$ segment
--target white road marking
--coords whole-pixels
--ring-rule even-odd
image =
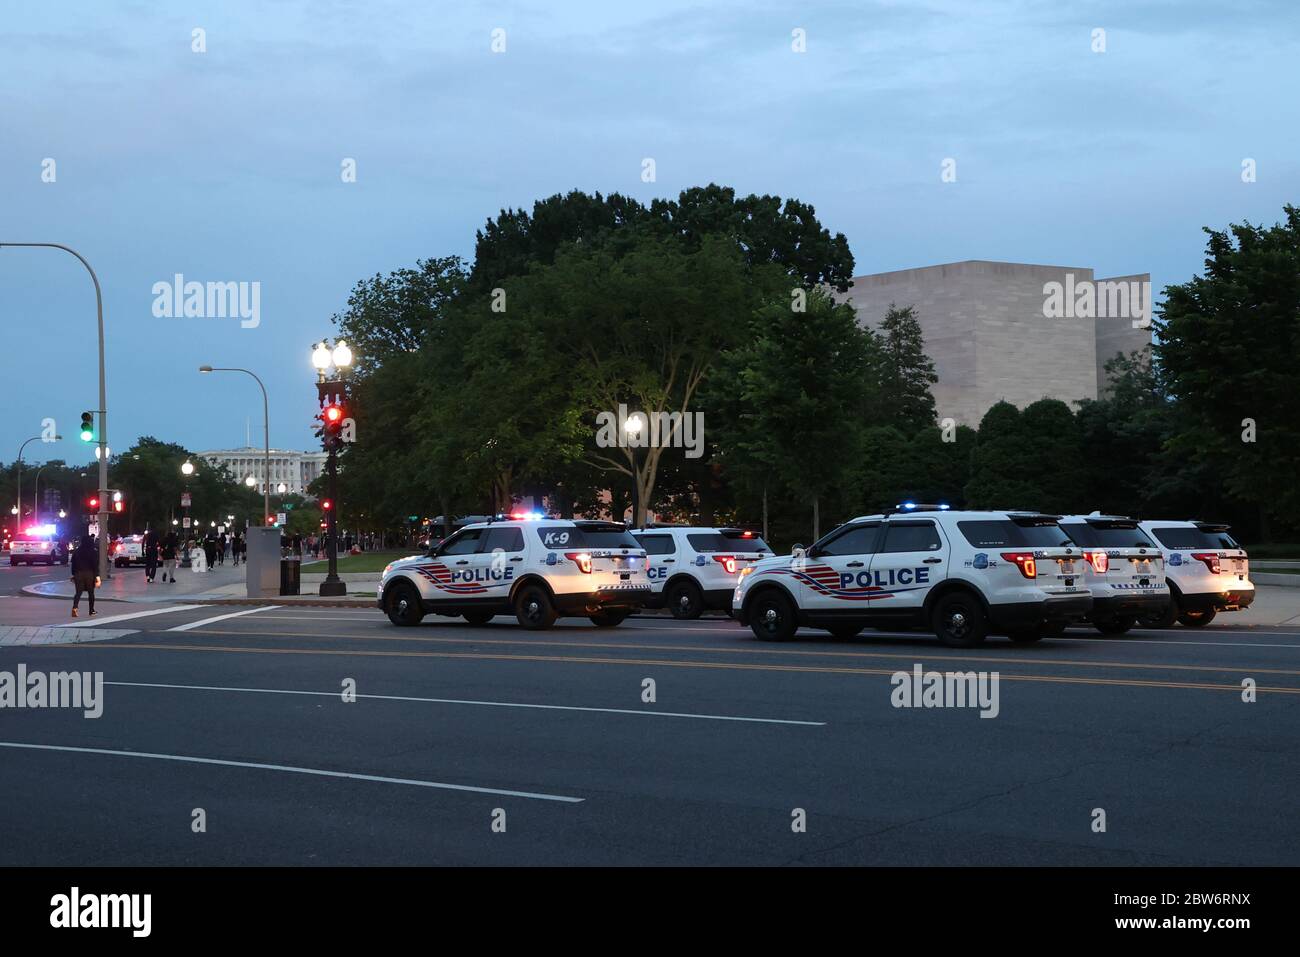
[[[741,722],[824,727],[826,722],[739,716],[624,709],[458,699],[448,699],[406,696],[358,694],[357,698],[392,701],[547,710],[621,714],[649,717],[668,717]],[[342,692],[336,691],[327,692],[286,689],[257,688],[105,681],[105,685],[125,687],[295,695],[340,698]]]
[[[158,753],[10,742],[0,742],[0,747],[21,749],[139,758],[293,773],[392,784],[569,803],[581,803],[586,799],[566,796],[464,785],[290,766]]]
[[[181,632],[229,619],[258,613],[280,607],[282,606],[262,606],[207,618],[169,628],[168,632]]]
[[[110,623],[157,615],[189,610],[204,606],[181,604],[167,607],[105,617],[98,617],[91,619],[75,619],[71,621],[55,624],[47,627],[57,627],[78,628],[95,627]]]

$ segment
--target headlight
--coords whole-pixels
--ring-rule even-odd
[[[739,574],[738,583],[742,581],[747,576],[753,573],[754,570],[752,566],[748,566],[740,570]]]
[[[390,564],[386,565],[381,574],[381,578],[385,577],[389,573],[393,566],[393,563],[388,563]]]

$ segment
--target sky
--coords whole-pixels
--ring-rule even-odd
[[[0,242],[60,242],[78,249],[98,272],[104,293],[110,447],[119,453],[144,434],[203,450],[262,443],[260,391],[246,375],[197,373],[198,365],[249,367],[267,383],[272,446],[310,450],[317,403],[309,353],[358,280],[438,255],[472,256],[475,231],[501,210],[571,189],[623,193],[645,201],[713,182],[813,203],[824,226],[849,238],[858,275],[975,258],[1095,268],[1098,277],[1150,271],[1156,291],[1202,271],[1206,226],[1277,222],[1284,204],[1300,200],[1300,5],[1288,0],[1121,2],[676,2],[399,3],[388,0],[0,1]],[[28,445],[25,461],[89,459],[76,434],[81,411],[98,407],[94,292],[83,266],[62,251],[0,248],[0,334],[4,340],[0,461],[13,461],[20,443],[53,418],[64,442]],[[155,284],[187,281],[259,284],[258,319],[157,315]],[[946,159],[955,160],[956,182],[940,177]],[[1243,161],[1254,160],[1254,182],[1243,182]],[[644,160],[654,160],[655,181],[643,181]],[[343,181],[346,161],[355,161],[355,182]]]

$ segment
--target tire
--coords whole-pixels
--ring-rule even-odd
[[[604,610],[588,617],[596,627],[615,627],[621,624],[629,615],[631,611],[621,610]]]
[[[1204,627],[1214,620],[1217,614],[1217,610],[1212,608],[1201,611],[1184,610],[1177,617],[1177,621],[1187,627],[1197,628]]]
[[[694,620],[700,617],[703,607],[703,597],[699,588],[693,583],[689,581],[679,581],[668,588],[665,594],[665,605],[676,620]]]
[[[988,634],[988,622],[979,599],[975,595],[962,591],[947,594],[937,602],[933,613],[932,622],[935,634],[943,644],[952,647],[974,647],[983,642]]]
[[[752,600],[749,613],[752,631],[758,640],[771,641],[790,641],[797,631],[798,626],[796,610],[792,602],[781,592],[773,589],[764,592]]]
[[[516,597],[514,605],[517,619],[520,625],[530,630],[542,630],[550,628],[559,616],[545,588],[537,584],[529,584],[520,589]]]
[[[479,626],[485,625],[495,617],[494,613],[482,612],[467,613],[463,616],[470,625]]]
[[[1180,615],[1180,610],[1176,599],[1172,598],[1167,606],[1162,612],[1138,616],[1138,623],[1142,628],[1157,629],[1163,629],[1172,627]]]
[[[830,633],[832,637],[838,640],[851,640],[861,633],[863,626],[858,624],[843,623],[830,626],[824,629]]]
[[[385,611],[393,625],[411,627],[418,625],[424,616],[421,599],[418,591],[414,585],[408,582],[401,581],[389,587],[385,597]]]
[[[1123,635],[1135,626],[1136,620],[1133,616],[1116,616],[1099,619],[1093,623],[1096,630],[1103,635],[1114,636]]]

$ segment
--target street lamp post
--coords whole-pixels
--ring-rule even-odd
[[[262,391],[264,408],[264,449],[265,453],[263,482],[264,494],[264,507],[263,511],[264,525],[270,525],[269,498],[270,478],[271,474],[269,444],[269,404],[265,387],[261,379],[254,373],[247,369],[232,367],[213,367],[209,365],[203,365],[198,368],[201,373],[208,373],[220,371],[240,372],[250,375],[258,384]]]
[[[85,267],[91,276],[95,291],[97,304],[99,399],[99,434],[98,439],[99,453],[99,499],[100,503],[99,522],[102,531],[106,528],[108,515],[107,504],[108,459],[106,414],[105,340],[101,289],[97,276],[87,260],[79,253],[70,247],[56,243],[16,243],[0,242],[0,247],[49,248],[60,249],[76,257]],[[106,536],[101,533],[98,544],[100,576],[105,579],[110,578]]]
[[[337,515],[338,511],[337,490],[337,453],[344,424],[342,420],[347,394],[347,371],[352,362],[352,352],[343,340],[339,340],[331,351],[325,341],[313,345],[311,361],[317,372],[318,397],[322,408],[322,439],[327,455],[327,493],[326,508],[328,572],[318,591],[321,596],[341,596],[346,594],[346,585],[337,575]],[[331,367],[335,370],[332,378],[326,374]],[[329,417],[332,410],[336,418]]]
[[[39,435],[25,440],[20,446],[17,458],[16,495],[17,508],[14,513],[17,517],[15,525],[15,538],[19,533],[19,529],[22,523],[21,506],[22,508],[21,483],[22,467],[24,450],[30,442],[40,440],[44,437]],[[58,441],[62,439],[62,435],[56,435],[54,440]]]
[[[639,483],[637,471],[637,452],[639,437],[644,426],[643,420],[640,415],[634,414],[625,421],[624,427],[627,437],[631,460],[632,486],[632,515],[631,519],[633,527],[640,527],[638,512],[640,508],[639,495]]]

